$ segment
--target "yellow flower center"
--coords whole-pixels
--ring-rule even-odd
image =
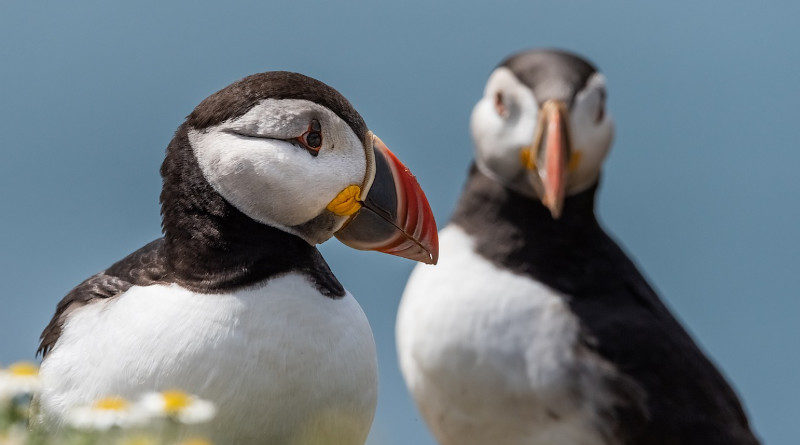
[[[35,364],[28,362],[18,362],[9,366],[9,372],[14,376],[25,377],[38,375],[38,368]]]
[[[351,215],[360,209],[361,205],[358,199],[361,193],[361,188],[357,185],[350,185],[340,192],[327,206],[328,210],[340,216],[347,216]]]
[[[167,413],[174,414],[178,413],[189,406],[191,403],[191,399],[189,395],[181,391],[174,390],[170,391],[166,391],[161,394],[164,399],[165,406],[164,408]]]
[[[126,410],[128,406],[128,402],[124,398],[116,396],[102,398],[96,401],[93,406],[95,409],[109,411],[121,411]]]

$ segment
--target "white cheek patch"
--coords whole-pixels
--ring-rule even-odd
[[[511,179],[521,171],[520,152],[521,148],[531,144],[535,134],[537,122],[538,106],[532,91],[519,81],[508,68],[500,67],[493,72],[488,81],[483,98],[474,106],[470,125],[476,148],[476,157],[479,163],[501,178]],[[494,107],[495,95],[501,93],[509,113],[506,118],[499,116]]]
[[[573,151],[580,151],[580,161],[569,175],[568,194],[574,194],[584,190],[594,184],[597,179],[613,138],[613,119],[607,111],[599,122],[597,121],[598,111],[602,103],[602,96],[605,89],[605,77],[599,73],[595,73],[587,82],[586,86],[576,95],[570,115],[570,134]]]
[[[238,209],[254,220],[292,232],[290,227],[302,224],[318,216],[340,191],[351,184],[363,184],[366,168],[366,156],[362,142],[342,119],[326,108],[309,101],[289,99],[267,99],[241,117],[201,131],[189,130],[189,139],[203,174],[215,190]],[[322,127],[323,143],[316,158],[300,145],[289,141],[305,132],[312,119],[318,119]]]

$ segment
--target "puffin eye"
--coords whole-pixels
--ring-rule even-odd
[[[317,156],[322,145],[322,140],[321,125],[317,119],[312,119],[306,132],[296,139],[312,156]]]
[[[504,117],[508,116],[508,111],[506,105],[505,107],[504,98],[502,93],[503,92],[499,91],[494,94],[494,106],[496,111],[499,116]]]

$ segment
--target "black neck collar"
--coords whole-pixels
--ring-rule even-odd
[[[541,236],[551,233],[566,233],[596,228],[598,224],[595,214],[595,198],[598,182],[580,193],[566,197],[561,217],[557,220],[552,218],[550,211],[538,200],[528,197],[502,185],[497,181],[487,176],[473,165],[452,220],[459,225],[474,223],[476,219],[481,221],[494,220],[501,220],[527,233]]]
[[[549,211],[540,201],[523,195],[508,188],[484,174],[473,166],[451,222],[464,230],[473,239],[476,252],[496,265],[520,274],[529,276],[551,287],[566,293],[575,294],[607,281],[607,276],[613,272],[614,265],[607,261],[608,252],[619,250],[601,228],[595,216],[594,207],[597,185],[566,199],[561,218],[554,220]]]

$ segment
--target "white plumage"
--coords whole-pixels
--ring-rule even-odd
[[[341,300],[324,297],[302,274],[290,273],[254,286],[222,294],[198,294],[175,285],[134,286],[117,297],[83,306],[69,315],[61,338],[42,365],[41,374],[45,389],[40,399],[44,414],[66,412],[69,407],[89,403],[104,395],[117,395],[134,398],[145,388],[183,388],[217,404],[219,414],[209,427],[221,443],[340,444],[364,443],[371,424],[377,397],[377,370],[375,345],[367,318],[349,291]]]
[[[498,268],[474,252],[472,239],[456,225],[440,230],[440,263],[434,268],[418,264],[411,276],[403,297],[398,316],[397,339],[402,372],[419,408],[439,442],[444,445],[540,445],[562,443],[584,445],[605,444],[597,413],[613,404],[613,395],[604,389],[603,378],[608,369],[605,363],[580,345],[578,321],[557,292],[529,278]]]

